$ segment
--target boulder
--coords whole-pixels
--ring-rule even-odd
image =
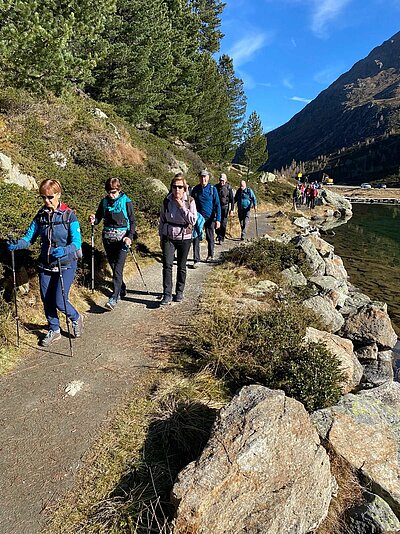
[[[314,275],[325,275],[325,263],[323,259],[318,252],[313,242],[311,237],[305,237],[299,236],[293,240],[296,246],[303,250],[306,256],[308,262]]]
[[[400,384],[396,382],[388,382],[381,386],[368,390],[364,390],[357,394],[346,394],[335,406],[314,412],[312,419],[322,439],[326,440],[336,453],[344,457],[354,469],[358,471],[374,491],[389,504],[396,516],[400,517]]]
[[[297,265],[293,265],[293,266],[282,271],[281,270],[281,274],[284,279],[290,286],[297,287],[307,286],[307,280]]]
[[[353,345],[351,341],[340,337],[334,334],[309,327],[306,330],[305,340],[310,342],[319,343],[323,343],[326,347],[340,362],[341,369],[345,377],[345,381],[342,385],[342,390],[344,394],[354,389],[360,382],[363,372],[363,367],[353,353]]]
[[[173,174],[182,173],[186,175],[188,171],[188,167],[184,161],[180,161],[176,159],[173,159],[169,165],[168,167],[168,171]]]
[[[344,323],[344,319],[342,315],[336,310],[331,300],[327,298],[318,295],[309,298],[303,301],[303,305],[314,311],[315,313],[321,320],[329,332],[335,332],[339,331],[342,327]]]
[[[310,238],[315,247],[321,256],[325,257],[328,256],[334,252],[334,247],[330,244],[317,235],[311,235]]]
[[[348,291],[347,285],[340,279],[337,279],[332,276],[327,275],[325,276],[313,276],[309,278],[310,282],[314,283],[319,288],[324,291],[337,290],[342,292],[347,295]]]
[[[361,346],[376,342],[377,346],[384,349],[393,348],[397,341],[397,336],[391,324],[390,318],[387,312],[387,305],[376,301],[363,306],[354,314],[347,317],[344,325],[341,334]]]
[[[364,499],[363,503],[354,507],[347,511],[347,520],[346,525],[348,534],[379,534],[400,531],[400,522],[387,503],[380,497],[366,490],[363,495]]]
[[[299,217],[295,219],[294,218],[293,224],[298,227],[304,229],[309,227],[309,219],[308,219],[304,217]]]
[[[342,196],[327,189],[322,189],[320,193],[320,197],[323,204],[328,204],[334,208],[332,209],[336,209],[344,213],[344,210],[352,211],[352,207],[350,202]]]
[[[337,279],[346,281],[348,277],[348,274],[344,266],[342,259],[338,256],[334,254],[330,254],[329,256],[324,258],[326,271],[327,275],[335,277]]]
[[[335,308],[342,308],[344,305],[348,296],[347,295],[346,293],[342,292],[338,289],[333,289],[326,292],[325,296],[331,300]]]
[[[96,118],[102,119],[104,120],[108,118],[108,115],[98,108],[93,108],[91,111]]]
[[[332,482],[328,457],[302,404],[288,397],[281,391],[253,385],[242,389],[226,408],[222,409],[212,431],[210,439],[199,459],[188,466],[180,473],[172,491],[172,501],[177,507],[175,532],[224,534],[237,532],[278,534],[289,533],[304,534],[316,528],[326,516],[332,493]]]
[[[370,303],[371,299],[366,295],[358,291],[355,291],[349,288],[349,298],[346,299],[343,307],[341,310],[342,315],[354,315],[362,307]]]
[[[28,190],[38,190],[38,185],[35,179],[31,176],[20,172],[18,165],[14,165],[9,157],[3,153],[0,152],[0,170],[3,177],[4,183],[9,184],[14,184],[24,188]]]
[[[161,180],[153,178],[152,178],[148,180],[148,182],[150,186],[156,193],[160,193],[164,195],[169,193],[169,191],[167,187]]]
[[[379,386],[389,381],[392,381],[394,377],[393,362],[393,352],[390,350],[386,351],[378,352],[376,359],[369,359],[361,361],[364,371],[361,381],[363,388],[371,388]]]
[[[274,292],[278,289],[278,285],[274,282],[269,280],[263,280],[259,282],[258,282],[256,286],[252,287],[247,290],[247,294],[250,294],[256,296],[264,296],[269,293]]]
[[[272,173],[268,172],[262,172],[259,176],[258,180],[262,183],[274,182],[276,179],[276,175]]]
[[[375,342],[371,344],[367,345],[360,348],[355,352],[355,354],[360,361],[369,360],[377,360],[378,354],[378,348]]]

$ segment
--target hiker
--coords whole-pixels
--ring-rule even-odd
[[[197,219],[197,214],[196,205],[194,199],[188,195],[188,185],[182,173],[177,173],[171,181],[170,192],[165,198],[161,206],[159,226],[160,243],[162,251],[163,263],[163,297],[160,304],[163,306],[172,302],[172,273],[175,250],[177,257],[177,269],[175,301],[180,303],[184,297],[184,291],[187,271],[186,267],[187,259],[192,240],[192,231]]]
[[[311,183],[309,194],[310,197],[310,201],[309,205],[310,209],[314,209],[316,204],[316,199],[318,195],[318,190],[316,186],[317,185],[313,183],[312,185]]]
[[[195,201],[197,211],[204,217],[205,221],[204,225],[208,247],[207,262],[214,260],[214,231],[220,229],[221,214],[221,210],[219,198],[216,188],[209,183],[210,173],[206,170],[202,170],[199,174],[199,184],[193,187],[192,192],[192,196]],[[200,256],[200,237],[193,238],[194,259],[193,268],[196,268],[201,259]]]
[[[12,240],[8,241],[8,251],[27,249],[39,236],[41,244],[38,265],[40,288],[40,292],[48,325],[47,335],[40,342],[41,346],[46,347],[61,339],[60,324],[57,310],[67,315],[72,324],[72,331],[75,338],[79,338],[83,331],[83,318],[68,300],[69,291],[75,276],[78,258],[81,257],[81,235],[80,226],[75,214],[65,203],[61,203],[62,188],[59,181],[52,179],[47,179],[42,181],[39,187],[39,193],[45,205],[38,211],[24,236],[16,241]],[[66,307],[65,311],[61,275],[63,279]],[[59,271],[59,259],[62,272]]]
[[[252,206],[256,209],[257,201],[253,190],[246,185],[246,181],[242,180],[240,183],[240,187],[237,191],[234,198],[234,202],[237,203],[238,209],[238,215],[241,228],[241,239],[243,242],[246,238],[250,217],[250,210]]]
[[[227,225],[228,217],[232,212],[234,208],[234,196],[232,188],[227,181],[227,177],[225,173],[221,173],[219,179],[219,183],[215,186],[219,197],[221,209],[221,221],[220,228],[216,231],[217,237],[217,244],[222,244],[225,238]]]
[[[298,184],[294,189],[292,195],[293,209],[296,213],[298,211],[297,208],[298,205],[301,200],[300,186]]]
[[[135,232],[136,226],[132,202],[122,190],[121,183],[118,178],[108,178],[105,183],[105,188],[107,195],[101,200],[97,209],[96,214],[90,214],[89,219],[90,224],[98,225],[104,218],[104,224],[102,234],[102,238],[104,247],[108,261],[112,270],[113,278],[113,291],[105,306],[108,310],[113,310],[116,306],[119,299],[126,296],[126,285],[123,279],[123,271],[128,251],[133,239],[137,237]]]

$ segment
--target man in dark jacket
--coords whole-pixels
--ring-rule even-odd
[[[204,217],[205,221],[204,227],[206,234],[206,238],[208,245],[208,253],[206,261],[213,261],[214,253],[214,231],[220,227],[221,215],[220,201],[215,187],[208,183],[210,176],[208,171],[204,170],[199,173],[199,183],[192,190],[191,195],[195,200],[197,211]],[[200,260],[200,237],[193,239],[194,253],[194,261],[193,268],[197,267]]]
[[[235,195],[234,202],[237,203],[238,209],[238,215],[241,228],[241,240],[245,240],[249,223],[250,217],[250,210],[253,206],[256,211],[256,198],[252,189],[246,186],[246,182],[242,179],[240,186]]]
[[[215,186],[217,190],[220,202],[221,208],[221,224],[219,230],[217,230],[217,244],[222,244],[224,241],[226,233],[227,224],[229,213],[233,211],[234,207],[234,196],[232,188],[228,182],[226,174],[222,173],[221,174],[219,179],[219,183]]]

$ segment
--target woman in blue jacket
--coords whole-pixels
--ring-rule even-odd
[[[117,304],[118,300],[126,295],[126,286],[123,280],[123,271],[128,251],[133,239],[136,235],[135,230],[136,225],[135,220],[132,202],[121,189],[121,184],[119,178],[108,178],[105,183],[106,197],[102,199],[97,209],[96,214],[89,215],[89,223],[97,225],[104,219],[103,233],[102,231],[103,243],[108,261],[111,267],[113,275],[113,292],[105,305],[107,309],[113,310]]]
[[[41,246],[38,264],[41,298],[44,306],[44,310],[48,323],[48,334],[40,341],[41,345],[46,347],[61,338],[59,318],[57,310],[67,314],[72,323],[73,333],[76,338],[81,336],[83,329],[83,321],[82,317],[69,301],[68,296],[77,268],[77,260],[81,253],[81,238],[80,225],[74,212],[60,200],[62,191],[61,185],[57,180],[47,179],[40,184],[39,192],[44,204],[32,221],[25,235],[17,241],[10,241],[7,246],[10,251],[28,248],[40,236]],[[66,301],[66,312],[65,312],[59,268],[59,260],[61,265]]]

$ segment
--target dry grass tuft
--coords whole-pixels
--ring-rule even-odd
[[[146,154],[143,151],[136,147],[133,147],[131,143],[127,141],[117,141],[113,147],[106,150],[107,156],[109,162],[116,166],[127,166],[131,165],[136,166],[142,166],[146,158]]]
[[[332,450],[328,449],[331,465],[331,472],[337,482],[338,488],[337,496],[332,498],[327,517],[313,534],[350,534],[346,524],[345,517],[347,510],[356,505],[362,501],[362,488],[354,471],[347,461],[342,457],[338,455]]]

